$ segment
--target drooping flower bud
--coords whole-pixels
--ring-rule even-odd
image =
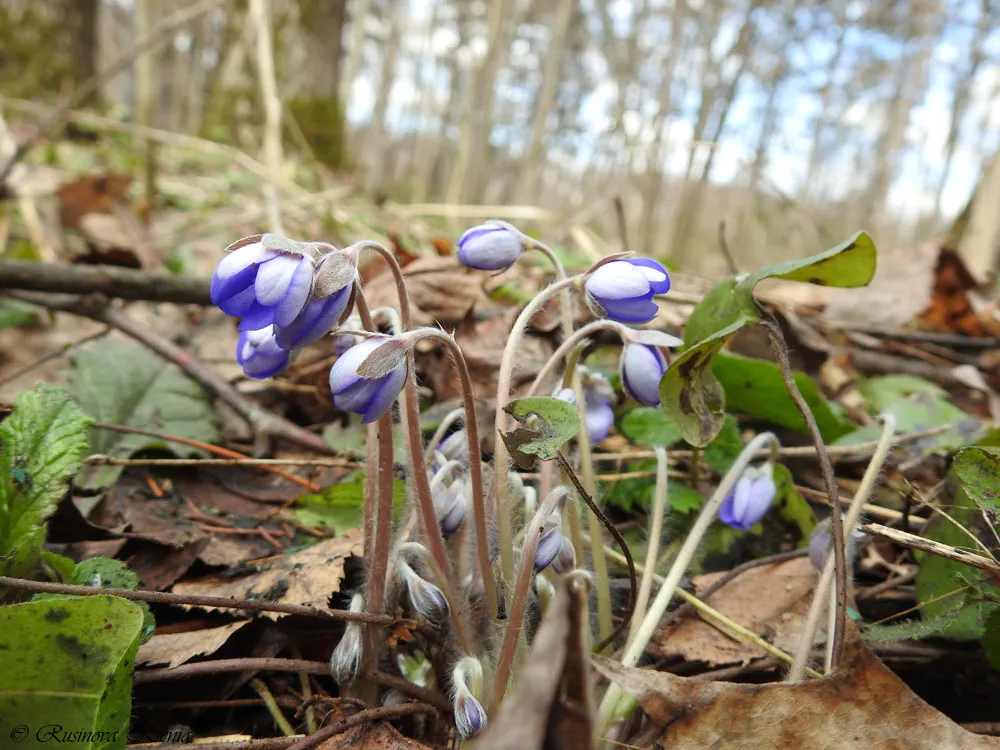
[[[406,587],[409,599],[414,609],[427,620],[433,622],[441,622],[448,616],[450,609],[446,598],[441,590],[436,586],[420,577],[405,560],[400,559],[397,564],[397,569]]]
[[[236,359],[247,376],[258,379],[263,379],[271,377],[286,367],[290,359],[290,352],[279,347],[275,339],[273,326],[269,324],[266,328],[250,331],[242,331],[238,339],[236,350]]]
[[[551,569],[556,573],[561,575],[575,569],[577,564],[577,556],[571,540],[563,534],[561,541],[559,550],[550,565]]]
[[[555,560],[561,549],[563,538],[560,527],[556,525],[544,532],[541,536],[537,544],[533,562],[535,570],[541,570],[547,567]]]
[[[626,342],[622,350],[619,367],[621,383],[627,394],[640,404],[650,407],[660,405],[659,384],[667,368],[667,359],[658,347],[632,342]]]
[[[443,535],[447,536],[456,532],[466,518],[468,505],[467,486],[464,476],[454,476],[455,470],[461,470],[463,465],[458,461],[448,461],[435,473],[430,482],[434,510]]]
[[[597,315],[625,323],[645,323],[655,319],[658,309],[653,300],[654,295],[666,293],[670,288],[669,274],[660,263],[648,258],[629,258],[609,262],[600,266],[587,277],[584,283],[587,302]]]
[[[392,338],[370,338],[351,348],[335,362],[330,372],[330,385],[335,405],[342,410],[363,415],[362,423],[369,423],[379,418],[389,409],[403,387],[407,371],[405,343]]]
[[[816,570],[822,572],[826,564],[827,559],[832,549],[832,535],[830,518],[826,518],[817,524],[810,536],[808,547],[808,556]],[[847,538],[846,546],[847,550],[846,558],[850,564],[857,557],[860,546],[867,536],[856,528]]]
[[[500,224],[486,223],[467,230],[458,242],[457,257],[462,264],[472,269],[484,271],[498,271],[506,269],[516,262],[523,250],[523,241],[520,235],[513,229]]]
[[[472,657],[464,657],[456,663],[452,673],[453,697],[453,705],[456,727],[460,736],[465,740],[480,734],[487,726],[487,715],[479,701],[481,697],[483,679],[482,668],[478,660]]]
[[[591,373],[580,367],[585,404],[584,415],[588,434],[592,442],[600,442],[607,437],[614,423],[614,413],[610,403],[614,393],[606,378],[596,373]],[[575,391],[571,388],[562,388],[554,394],[556,398],[575,405],[577,403]]]
[[[330,664],[331,675],[340,684],[351,682],[357,677],[362,655],[362,623],[352,621],[347,624],[343,636],[331,655]],[[362,613],[364,606],[363,595],[356,593],[352,598],[349,608],[351,612]]]
[[[470,454],[466,429],[461,429],[452,433],[443,439],[438,445],[436,450],[442,454],[448,461],[458,461],[468,468],[470,461]]]
[[[725,499],[719,509],[719,519],[734,528],[745,531],[749,529],[763,518],[775,498],[776,488],[770,464],[766,464],[761,468],[748,468],[738,480],[734,489]]]

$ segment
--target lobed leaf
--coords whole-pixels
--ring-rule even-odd
[[[579,429],[579,412],[577,406],[553,397],[529,397],[512,401],[503,409],[524,426],[501,436],[515,462],[523,469],[531,469],[536,459],[550,461],[555,459],[563,445],[577,434]]]

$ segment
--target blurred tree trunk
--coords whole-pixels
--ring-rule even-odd
[[[521,161],[522,171],[520,190],[522,201],[532,204],[537,203],[540,179],[546,159],[545,147],[546,125],[554,104],[562,71],[563,51],[570,23],[576,3],[572,0],[559,0],[555,12],[554,22],[542,72],[542,76],[534,102],[531,128]]]
[[[341,67],[343,48],[342,39],[344,27],[347,19],[347,0],[299,0],[300,8],[300,22],[308,45],[309,73],[309,82],[308,93],[317,97],[339,99],[341,80]]]
[[[1000,150],[985,165],[983,173],[964,215],[955,223],[963,225],[957,239],[957,251],[972,276],[980,283],[985,283],[996,269],[997,253],[1000,246]]]
[[[98,18],[100,10],[100,0],[64,0],[63,13],[67,27],[73,30],[71,52],[78,84],[93,78],[97,70],[98,48]]]
[[[134,84],[135,120],[141,125],[148,127],[156,127],[157,103],[157,57],[162,53],[155,48],[145,52],[137,57],[134,66]],[[147,211],[151,211],[155,208],[156,198],[156,143],[151,139],[138,139],[144,160],[144,198]],[[150,35],[156,23],[156,11],[153,7],[152,0],[136,0],[133,17],[135,33],[135,39],[144,39]]]
[[[818,93],[818,112],[812,123],[812,137],[803,188],[803,193],[806,198],[812,198],[814,194],[813,190],[820,172],[821,163],[824,155],[824,143],[829,124],[829,118],[831,110],[831,99],[835,89],[835,79],[844,56],[849,26],[847,15],[848,3],[836,3],[837,13],[836,23],[839,30],[835,44],[834,52],[827,65],[823,84]]]
[[[380,193],[385,189],[388,145],[386,120],[391,92],[395,78],[401,43],[402,32],[408,16],[408,3],[400,2],[391,13],[389,36],[382,47],[383,53],[379,80],[376,92],[376,99],[369,127],[364,140],[363,152],[367,154],[366,162],[368,166],[366,185],[370,193]]]
[[[373,0],[356,0],[350,24],[350,42],[340,82],[340,88],[343,93],[342,102],[344,112],[348,110],[354,82],[360,70],[365,39],[365,26],[367,18],[372,13]]]
[[[468,84],[464,96],[460,126],[460,137],[454,166],[447,193],[447,202],[454,204],[476,201],[478,197],[472,179],[476,172],[483,169],[492,129],[493,104],[497,73],[504,55],[508,49],[518,22],[510,17],[515,6],[508,0],[495,0],[487,5],[488,30],[487,49],[480,64]]]
[[[436,67],[438,61],[432,45],[434,34],[440,24],[441,10],[441,3],[435,3],[427,26],[424,31],[422,64],[416,66],[416,90],[421,91],[419,107],[418,125],[414,140],[414,151],[412,165],[409,171],[409,180],[412,186],[411,198],[414,203],[425,202],[431,190],[438,154],[442,144],[447,140],[447,133],[445,129],[446,120],[444,113],[438,112],[433,75],[433,69],[430,76],[425,75],[425,67],[427,59],[431,60],[430,68]],[[457,86],[457,66],[453,55],[448,58],[449,80],[449,91],[453,92]],[[429,123],[436,118],[441,126],[436,136],[429,131]]]

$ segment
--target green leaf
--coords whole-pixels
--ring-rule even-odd
[[[11,327],[22,326],[34,323],[38,320],[38,308],[32,305],[23,302],[19,300],[0,300],[0,329]]]
[[[803,434],[808,434],[807,426],[786,388],[778,365],[769,361],[750,358],[723,352],[714,357],[712,372],[724,389],[728,411],[741,413],[764,420],[772,424],[791,429]],[[832,441],[855,430],[853,423],[834,412],[829,403],[823,397],[816,382],[806,374],[797,371],[793,377],[803,397],[812,411],[824,440]]]
[[[801,533],[800,547],[806,546],[816,525],[816,520],[810,505],[794,486],[794,481],[789,469],[784,464],[774,464],[772,475],[776,485],[776,497],[775,501],[782,518],[796,525]]]
[[[948,393],[935,383],[915,376],[903,374],[893,374],[868,378],[859,385],[859,391],[868,401],[875,412],[881,412],[897,401],[915,393],[924,393],[934,396],[946,398]]]
[[[713,472],[723,475],[728,471],[742,450],[743,446],[737,421],[730,415],[726,415],[720,430],[714,439],[704,450],[703,457],[705,462]]]
[[[679,512],[684,513],[700,510],[704,502],[704,498],[701,493],[684,482],[672,479],[668,481],[668,502],[671,508]]]
[[[940,395],[923,392],[916,392],[909,396],[901,398],[887,405],[883,411],[894,415],[897,423],[896,430],[898,434],[921,431],[950,424],[951,428],[940,434],[931,436],[908,444],[908,449],[916,455],[926,455],[944,449],[954,449],[975,441],[983,431],[982,423],[956,407]],[[834,444],[840,446],[855,445],[879,439],[882,431],[880,425],[874,424],[855,431],[836,440]]]
[[[631,410],[622,420],[621,427],[624,434],[634,443],[649,446],[669,446],[678,442],[682,439],[680,434],[664,412],[659,407],[638,407]]]
[[[503,409],[521,423],[522,427],[501,436],[507,446],[513,460],[523,469],[530,469],[534,464],[536,458],[546,461],[554,460],[565,443],[576,435],[579,430],[579,412],[577,406],[553,397],[528,397],[513,401]]]
[[[960,450],[956,455],[953,463],[952,470],[961,488],[979,508],[994,515],[1000,513],[1000,454],[980,447],[971,447]]]
[[[1000,608],[992,610],[986,620],[985,627],[985,633],[982,642],[988,661],[994,669],[1000,670]]]
[[[883,642],[920,639],[939,636],[947,632],[961,615],[963,610],[962,602],[959,596],[951,607],[942,610],[934,615],[896,624],[872,625],[865,628],[863,632],[863,639],[869,642]]]
[[[70,357],[72,368],[68,374],[70,390],[83,410],[98,421],[146,429],[210,443],[219,438],[212,407],[203,389],[176,366],[168,363],[143,347],[124,340],[106,338],[74,352]],[[91,436],[92,452],[127,458],[139,450],[151,448],[180,451],[188,455],[200,455],[199,451],[171,444],[146,436],[94,429]],[[114,484],[123,467],[109,466],[87,466],[79,475],[77,483],[92,488],[103,488]]]
[[[696,446],[706,446],[721,428],[725,401],[723,389],[712,373],[712,361],[732,334],[760,320],[760,312],[753,298],[754,287],[762,280],[773,278],[844,287],[864,286],[870,282],[876,267],[876,249],[869,235],[862,232],[838,246],[809,258],[775,264],[750,274],[724,280],[706,295],[691,314],[685,329],[686,350],[675,358],[659,384],[663,407],[686,441]]]
[[[132,674],[143,621],[142,611],[134,603],[117,597],[93,596],[77,598],[31,602],[0,608],[0,714],[3,718],[4,742],[16,726],[28,726],[30,739],[24,747],[44,747],[48,744],[35,734],[44,727],[61,726],[66,734],[90,732],[89,738],[61,743],[50,735],[53,746],[95,750],[125,749],[131,710]]]
[[[295,519],[306,526],[331,528],[339,535],[352,528],[361,528],[363,524],[363,511],[365,478],[363,474],[358,474],[352,480],[322,488],[321,493],[301,495],[296,501]],[[405,505],[407,491],[405,481],[393,479],[393,514],[395,518],[401,514]]]
[[[76,567],[75,561],[70,558],[51,552],[47,550],[43,550],[41,556],[41,567],[52,581],[60,583],[73,583],[73,574]]]
[[[45,523],[67,491],[69,479],[78,471],[87,442],[87,429],[91,422],[72,402],[66,392],[45,384],[39,384],[34,390],[23,392],[16,399],[13,413],[0,424],[0,574],[19,577],[31,574],[39,563],[45,536]]]
[[[954,621],[939,631],[941,637],[957,640],[977,640],[983,636],[985,618],[994,606],[986,603],[980,598],[971,596],[972,589],[953,593],[969,584],[976,588],[991,588],[980,570],[937,556],[924,553],[915,553],[920,566],[915,583],[917,600],[921,605],[921,618],[933,619],[957,607],[961,609]],[[982,516],[956,479],[954,469],[949,474],[949,484],[955,488],[954,496],[947,509],[952,519],[974,534],[981,532]],[[973,542],[967,533],[943,516],[936,516],[925,528],[922,536],[950,546],[967,549],[973,547]]]

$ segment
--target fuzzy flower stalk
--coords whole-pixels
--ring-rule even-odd
[[[463,739],[469,739],[481,733],[487,726],[487,715],[480,702],[483,689],[483,669],[478,659],[467,656],[459,660],[454,667],[452,674],[453,700],[452,698],[455,723],[459,734]]]
[[[351,620],[347,625],[339,643],[332,653],[330,661],[330,670],[334,680],[340,684],[350,683],[357,677],[362,657],[362,623]],[[355,613],[361,613],[364,608],[364,600],[362,594],[356,592],[351,599],[349,610]]]

